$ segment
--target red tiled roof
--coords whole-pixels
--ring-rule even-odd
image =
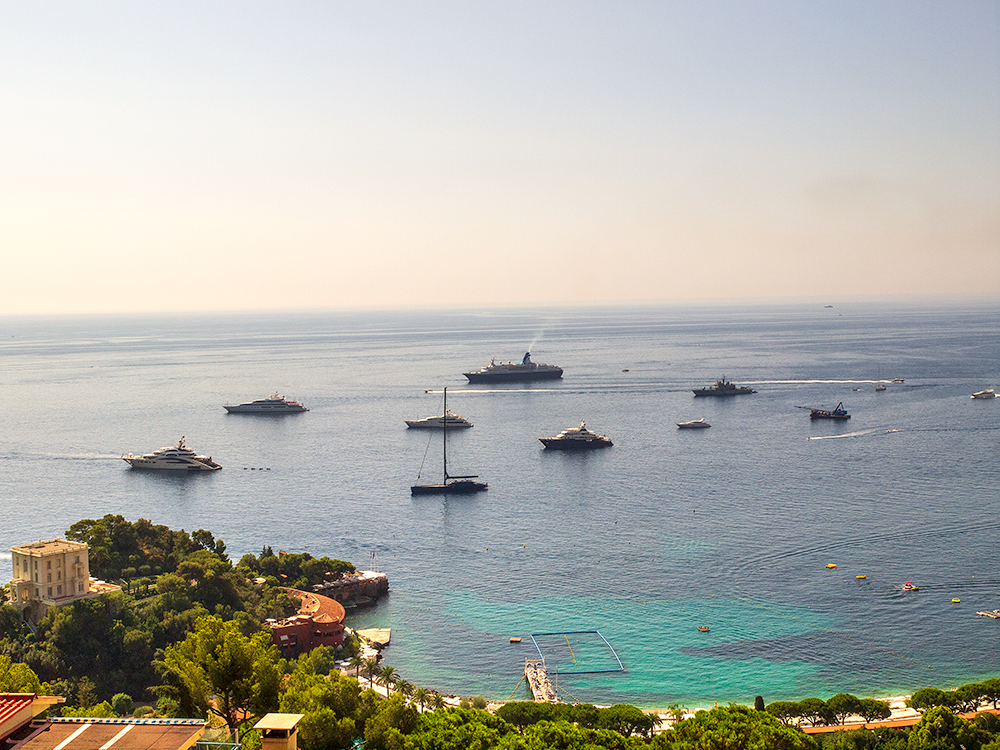
[[[11,718],[19,712],[31,706],[35,697],[35,693],[0,693],[0,724]]]

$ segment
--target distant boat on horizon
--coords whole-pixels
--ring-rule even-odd
[[[298,401],[286,399],[279,392],[274,392],[270,397],[235,405],[225,404],[224,408],[230,413],[245,413],[278,415],[310,411]]]
[[[839,402],[833,410],[828,410],[820,408],[811,408],[810,418],[814,420],[818,419],[841,420],[845,420],[850,419],[850,414],[844,408],[842,402]]]
[[[532,362],[530,356],[530,352],[526,352],[520,363],[496,363],[495,356],[489,364],[479,370],[463,373],[470,383],[492,383],[559,379],[563,376],[562,367]]]
[[[757,393],[754,389],[743,386],[737,386],[730,381],[729,382],[724,375],[721,379],[717,381],[711,386],[699,389],[693,389],[694,397],[725,397],[739,395],[745,395]]]

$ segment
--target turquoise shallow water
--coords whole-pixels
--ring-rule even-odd
[[[112,512],[188,529],[211,528],[235,556],[267,546],[365,562],[374,550],[393,590],[376,608],[349,614],[349,625],[393,628],[387,659],[407,680],[448,692],[506,698],[517,688],[525,658],[535,656],[529,633],[599,629],[622,659],[625,673],[574,675],[573,657],[550,643],[563,689],[580,700],[653,706],[825,696],[842,691],[887,695],[998,674],[997,623],[974,617],[975,610],[1000,608],[998,529],[1000,403],[972,401],[971,392],[1000,384],[998,308],[798,307],[406,312],[0,320],[0,391],[7,395],[0,433],[0,548],[62,534],[76,519]],[[479,473],[489,492],[466,498],[412,498],[408,492],[425,458],[425,477],[438,476],[439,437],[405,429],[402,419],[438,413],[441,386],[449,385],[449,406],[476,425],[448,439],[453,471]],[[182,435],[225,467],[210,476],[172,477],[132,471],[118,457],[174,443]],[[564,366],[563,381],[522,387],[469,386],[460,373],[497,358],[515,359],[530,347],[535,360]],[[588,455],[547,454],[536,439],[580,422],[613,438],[615,447]],[[276,389],[305,402],[312,411],[280,420],[227,415],[221,404],[264,396]],[[725,400],[695,399],[690,391],[724,375],[758,389],[756,395]],[[853,414],[846,424],[811,422],[803,408],[840,402]],[[906,380],[876,395],[873,382],[877,368]],[[713,425],[708,431],[679,431],[674,422],[703,417]],[[603,651],[579,642],[580,660],[603,661]],[[921,585],[915,594],[899,590],[906,579]],[[9,554],[0,557],[0,574],[10,576]]]

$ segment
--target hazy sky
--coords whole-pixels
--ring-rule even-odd
[[[0,314],[423,305],[483,306],[895,294],[1000,296],[1000,2],[844,1],[473,2],[205,2],[8,2],[0,2]]]

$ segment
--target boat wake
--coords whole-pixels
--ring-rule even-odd
[[[20,461],[27,460],[54,460],[77,461],[102,461],[121,458],[121,454],[63,454],[39,452],[23,453],[25,452],[18,452],[2,455],[0,455],[0,460]]]
[[[900,430],[882,430],[875,428],[870,429],[841,434],[839,435],[821,436],[807,437],[806,439],[811,441],[826,440],[849,438],[858,437],[875,434],[884,434],[897,432]]]

